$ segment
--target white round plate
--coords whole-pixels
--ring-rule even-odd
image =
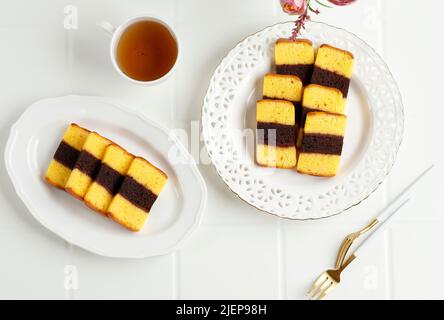
[[[44,226],[69,242],[97,254],[111,257],[140,258],[165,254],[175,249],[198,225],[206,200],[206,187],[193,159],[176,138],[169,134],[168,130],[138,115],[128,111],[109,99],[96,97],[68,96],[43,100],[32,104],[12,127],[5,151],[5,159],[6,167],[17,193],[34,217]],[[168,174],[169,178],[167,184],[152,208],[145,226],[140,233],[132,233],[111,220],[96,213],[68,194],[45,183],[43,177],[66,127],[72,122],[95,131],[116,142],[133,154],[144,157]]]
[[[254,139],[256,102],[262,96],[262,81],[264,74],[274,71],[274,43],[279,38],[288,38],[295,23],[289,22],[271,26],[247,38],[232,49],[220,64],[213,76],[205,99],[202,114],[202,124],[205,144],[210,157],[218,173],[231,190],[248,203],[262,210],[282,217],[294,219],[316,219],[335,215],[359,203],[370,195],[384,179],[393,165],[402,139],[404,118],[400,92],[387,66],[379,55],[367,44],[352,33],[321,23],[309,22],[301,37],[312,40],[315,47],[325,43],[351,51],[355,57],[356,66],[352,79],[346,109],[348,120],[340,169],[336,177],[330,178],[315,177],[299,174],[294,170],[288,170],[258,167],[254,161]]]

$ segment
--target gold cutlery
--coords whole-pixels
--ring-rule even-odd
[[[335,268],[328,270],[321,274],[313,284],[307,293],[307,296],[311,299],[315,299],[319,300],[323,298],[340,283],[340,274],[357,256],[359,251],[368,240],[375,237],[375,232],[380,232],[382,226],[387,226],[389,219],[393,217],[395,213],[401,209],[410,199],[409,197],[412,189],[422,177],[423,177],[433,168],[433,164],[423,172],[408,185],[383,211],[364,228],[356,232],[350,234],[346,236],[341,245],[336,260]],[[354,241],[364,234],[373,229],[375,229],[367,238],[363,240],[353,253],[346,259],[347,254]]]

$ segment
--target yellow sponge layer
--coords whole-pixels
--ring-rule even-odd
[[[103,157],[102,162],[106,164],[110,167],[118,172],[123,175],[126,173],[131,163],[134,158],[134,156],[116,144],[113,144],[108,146]]]
[[[102,136],[95,132],[91,132],[88,136],[82,149],[86,151],[98,159],[102,159],[106,149],[112,142],[106,138],[102,137]]]
[[[344,114],[345,110],[345,100],[340,90],[315,84],[311,84],[305,87],[304,92],[302,105],[307,108],[329,112],[333,113]]]
[[[52,185],[59,188],[64,188],[68,179],[72,169],[67,167],[61,163],[54,159],[52,159],[45,175],[45,180]],[[89,131],[73,123],[72,122],[65,132],[63,137],[63,141],[70,146],[78,151],[80,151],[89,133]]]
[[[66,191],[75,197],[81,200],[83,200],[84,196],[86,193],[92,181],[92,178],[80,171],[79,169],[75,168],[71,173],[66,184],[65,189]]]
[[[112,200],[113,196],[110,192],[97,182],[93,182],[89,187],[85,195],[84,200],[87,205],[94,210],[100,213],[105,214]]]
[[[276,99],[289,100],[287,101],[297,102],[301,101],[302,93],[302,81],[297,76],[291,75],[270,74],[266,74],[264,78],[263,91],[263,95],[268,98]]]
[[[295,110],[294,106],[291,102],[283,100],[259,100],[257,103],[257,112],[256,116],[257,122],[274,123],[282,124],[287,125],[295,125]]]
[[[319,49],[316,57],[315,66],[319,67],[323,69],[331,71],[344,76],[351,79],[354,65],[354,59],[353,54],[347,51],[324,44]]]
[[[147,212],[146,212],[134,205],[122,196],[117,194],[113,199],[108,210],[110,217],[115,221],[130,230],[136,232],[140,231],[143,227],[146,221],[148,216]]]
[[[311,41],[303,39],[294,40],[284,39],[280,39],[276,41],[275,50],[275,61],[276,65],[288,65],[309,64],[313,64],[315,59],[314,50]]]
[[[50,183],[52,185],[59,188],[64,188],[72,170],[55,160],[52,160],[49,166],[45,176],[46,181]]]
[[[131,164],[126,175],[131,177],[146,188],[153,192],[154,194],[159,195],[165,184],[168,178],[166,174],[146,160],[142,158],[136,157]]]
[[[84,144],[86,139],[90,132],[88,130],[81,127],[76,124],[72,123],[68,128],[64,134],[63,139],[65,142],[74,148],[80,151]]]
[[[298,172],[318,176],[324,176],[326,177],[335,176],[337,173],[340,161],[340,156],[338,155],[325,154],[311,153],[301,153],[298,159],[297,170]]]
[[[347,119],[345,115],[334,114],[323,112],[309,112],[307,115],[304,129],[304,133],[309,134],[309,133],[320,134],[327,134],[331,135],[344,136],[346,125],[346,121]]]
[[[270,146],[261,144],[257,144],[256,149],[256,162],[260,165],[269,167],[286,168],[295,168],[297,159],[296,154],[296,147],[282,147]]]

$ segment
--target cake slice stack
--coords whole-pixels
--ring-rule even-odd
[[[44,179],[52,185],[65,190],[76,198],[83,200],[88,207],[102,214],[111,218],[128,229],[134,231],[141,230],[154,203],[165,185],[168,178],[166,174],[146,160],[142,158],[134,156],[121,147],[95,132],[91,132],[72,123],[67,130],[50,164]]]
[[[270,73],[265,75],[263,85],[263,100],[258,101],[257,106],[257,130],[256,161],[259,165],[271,167],[286,168],[294,168],[296,165],[296,143],[299,119],[301,114],[301,104],[303,84],[301,80],[298,76],[289,74],[274,74]]]
[[[297,167],[297,172],[321,176],[332,176],[337,173],[341,154],[346,121],[345,108],[354,62],[354,57],[350,52],[325,44],[320,46],[316,54],[311,41],[303,39],[290,40],[286,39],[277,39],[275,46],[275,61],[277,74],[268,74],[264,76],[263,99],[257,102],[257,128],[256,161],[259,165],[271,167],[286,168]]]
[[[301,116],[301,102],[302,98],[303,86],[302,82],[299,77],[292,75],[282,75],[269,73],[265,75],[264,79],[263,90],[263,99],[270,99],[285,100],[290,102],[294,105],[295,113],[295,123],[297,127]]]
[[[269,167],[288,168],[294,168],[296,165],[296,132],[295,109],[294,105],[290,102],[285,100],[259,100],[257,103],[256,115],[257,127],[256,162],[260,165]]]
[[[336,175],[339,167],[340,158],[342,151],[344,132],[345,134],[346,119],[345,115],[316,111],[307,114],[302,141],[297,166],[297,171],[301,173],[327,177]]]
[[[345,101],[342,94],[339,90],[335,88],[327,87],[315,84],[309,84],[304,90],[304,94],[302,104],[300,121],[299,125],[300,127],[300,131],[298,135],[298,139],[297,146],[300,147],[303,136],[303,129],[305,125],[306,117],[309,112],[316,111],[322,111],[339,114],[344,114],[345,110]]]
[[[300,149],[297,168],[297,172],[319,176],[333,176],[337,174],[342,150],[346,122],[345,105],[354,64],[354,57],[350,52],[324,44],[318,50],[311,79],[311,84],[306,87],[304,91],[300,124],[300,128],[297,144]]]

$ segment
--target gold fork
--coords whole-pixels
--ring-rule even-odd
[[[353,254],[337,269],[332,269],[328,270],[320,275],[316,281],[315,281],[310,289],[307,293],[308,297],[313,300],[321,300],[332,290],[340,283],[340,275],[343,270],[356,258]]]
[[[408,197],[413,186],[428,172],[433,168],[433,164],[423,172],[398,195],[393,202],[386,207],[383,211],[364,228],[356,232],[347,235],[341,245],[337,256],[335,268],[328,270],[321,274],[313,284],[307,294],[310,299],[317,299],[319,300],[323,298],[340,283],[340,276],[343,270],[355,259],[358,254],[358,252],[367,240],[375,237],[375,233],[380,232],[381,226],[386,224],[396,212],[410,200]],[[374,228],[374,227],[378,225],[377,229],[359,245],[353,254],[352,253],[346,261],[345,259],[347,254],[354,241],[362,235]]]
[[[379,221],[375,217],[368,225],[362,229],[356,232],[350,234],[346,236],[341,245],[338,253],[336,261],[335,268],[328,270],[321,274],[318,278],[313,284],[309,291],[307,292],[307,296],[311,299],[316,299],[320,300],[324,297],[333,289],[340,283],[340,273],[357,257],[353,254],[344,262],[347,254],[351,246],[356,239],[373,228]]]
[[[342,243],[337,256],[335,268],[326,271],[319,276],[307,293],[307,296],[311,299],[319,300],[323,298],[340,283],[340,276],[342,272],[356,257],[360,248],[366,243],[369,238],[365,239],[349,258],[346,261],[345,258],[353,242],[362,235],[370,230],[378,224],[382,225],[382,223],[387,221],[391,217],[405,204],[410,200],[410,199],[403,200],[395,209],[391,204],[387,209],[391,209],[387,215],[387,210],[384,210],[378,217],[371,221],[369,225],[358,231],[347,235]],[[376,232],[381,230],[378,227],[371,235],[373,239]]]

